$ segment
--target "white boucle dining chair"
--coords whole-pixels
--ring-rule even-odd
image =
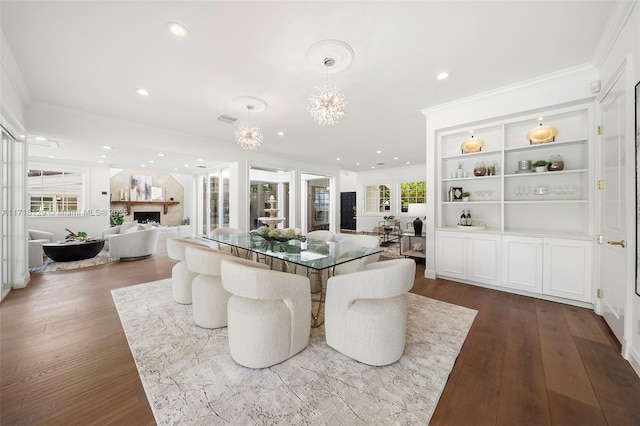
[[[343,252],[343,254],[347,254],[349,245],[371,248],[379,248],[381,242],[379,236],[365,235],[350,235],[341,239],[338,245],[338,250]],[[363,269],[365,265],[372,263],[378,262],[380,255],[379,253],[377,254],[371,255],[336,266],[334,270],[334,275],[339,275],[359,271]],[[342,245],[343,250],[340,249]]]
[[[188,270],[197,274],[192,281],[192,306],[194,322],[200,327],[213,329],[227,326],[227,304],[231,294],[223,288],[221,278],[221,261],[232,256],[227,252],[206,247],[199,247],[194,245],[185,248],[186,263]]]
[[[330,347],[355,360],[369,365],[380,366],[391,364],[400,359],[404,351],[406,341],[407,311],[406,293],[412,288],[415,276],[415,262],[411,259],[395,259],[366,265],[362,271],[330,277],[328,281],[325,308],[325,324],[326,342]]]
[[[191,271],[187,267],[185,253],[186,247],[195,245],[200,246],[202,245],[191,240],[187,239],[168,238],[166,241],[167,253],[168,257],[175,260],[179,260],[179,262],[173,266],[171,280],[173,297],[176,302],[182,304],[192,304],[192,281],[197,274]]]
[[[299,275],[265,269],[266,265],[259,263],[249,265],[236,258],[222,260],[221,271],[223,288],[232,294],[228,304],[228,340],[231,357],[240,365],[251,368],[265,368],[281,362],[293,356],[308,346],[310,334],[311,318],[311,303],[309,278]]]
[[[311,291],[313,294],[320,292],[323,280],[326,281],[328,271],[323,271],[319,272],[314,270],[309,270],[306,267],[300,266],[296,268],[296,272],[302,274],[306,275],[310,278],[311,286]],[[307,240],[325,241],[334,241],[335,234],[331,231],[325,230],[317,230],[315,231],[308,232],[306,236]]]

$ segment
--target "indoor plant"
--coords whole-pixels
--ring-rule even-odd
[[[395,226],[396,222],[395,217],[394,215],[389,215],[383,217],[385,221],[385,227],[387,227],[387,228]]]
[[[536,172],[544,172],[546,171],[547,161],[543,160],[539,160],[532,164],[532,168],[534,168]]]
[[[470,193],[471,192],[464,192],[463,191],[462,196],[463,201],[469,201]]]

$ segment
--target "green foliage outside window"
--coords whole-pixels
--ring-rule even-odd
[[[418,182],[400,183],[400,192],[401,212],[405,213],[408,212],[408,205],[418,203],[426,203],[426,182],[422,181],[423,182]]]

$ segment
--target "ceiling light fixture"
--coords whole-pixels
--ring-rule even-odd
[[[345,113],[344,109],[346,104],[344,96],[336,85],[329,84],[328,79],[328,68],[336,64],[334,58],[324,58],[324,64],[327,68],[327,82],[322,86],[316,87],[314,92],[309,99],[309,110],[313,118],[321,125],[336,125]]]
[[[137,93],[142,96],[148,96],[149,94],[150,93],[146,90],[141,88],[142,89],[137,89]]]
[[[334,125],[344,116],[346,102],[344,96],[335,84],[329,84],[328,74],[342,71],[348,67],[353,59],[353,51],[350,46],[343,42],[336,40],[322,40],[312,45],[307,51],[306,56],[307,62],[316,69],[326,72],[326,82],[323,86],[315,87],[314,93],[310,96],[308,108],[311,115],[320,125]]]
[[[263,139],[263,137],[258,127],[254,123],[250,122],[250,112],[256,108],[250,104],[246,106],[247,110],[247,122],[239,124],[234,133],[236,142],[245,150],[255,150],[261,146]]]
[[[445,72],[441,72],[435,77],[439,80],[443,80],[447,78],[448,78],[449,74]]]
[[[177,37],[182,38],[184,38],[188,36],[188,31],[185,27],[180,24],[172,22],[168,22],[167,25],[171,33]]]

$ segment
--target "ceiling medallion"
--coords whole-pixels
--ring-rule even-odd
[[[322,86],[316,87],[309,99],[308,108],[313,119],[322,125],[334,125],[344,116],[346,102],[344,96],[335,84],[329,84],[328,77],[329,73],[338,72],[343,70],[349,66],[353,59],[353,50],[347,44],[337,40],[323,40],[311,46],[307,52],[307,60],[312,66],[316,67],[321,63],[326,73],[326,83]]]

